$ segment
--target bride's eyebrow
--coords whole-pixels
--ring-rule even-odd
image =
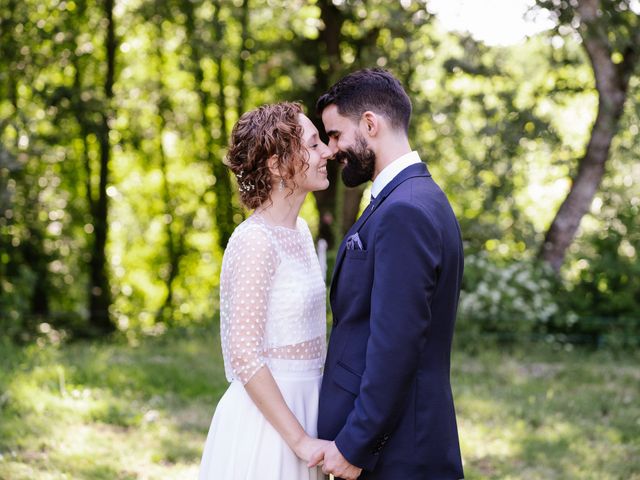
[[[317,132],[315,132],[311,135],[305,140],[307,143],[312,141],[319,136]]]

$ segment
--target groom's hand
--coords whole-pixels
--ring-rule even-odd
[[[354,480],[358,478],[362,471],[362,469],[350,464],[339,451],[334,442],[331,442],[325,447],[314,454],[310,460],[309,466],[315,466],[324,458],[322,469],[324,474],[332,474],[336,477],[345,479],[346,480]]]
[[[307,466],[310,468],[318,466],[323,464],[324,457],[324,453],[327,446],[323,446],[315,451],[311,456],[309,459],[308,464]]]

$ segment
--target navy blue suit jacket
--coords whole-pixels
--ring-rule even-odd
[[[431,177],[425,164],[413,164],[400,172],[383,190],[352,227],[339,248],[333,275],[330,298],[333,315],[333,321],[320,397],[318,427],[319,438],[334,440],[338,448],[350,463],[363,468],[362,480],[461,479],[463,475],[454,407],[450,383],[450,354],[463,268],[463,251],[459,226],[447,198]],[[363,249],[346,249],[346,238],[358,232]]]

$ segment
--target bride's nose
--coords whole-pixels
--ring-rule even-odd
[[[324,159],[326,159],[332,156],[332,153],[330,149],[324,142],[320,142],[321,144],[321,157]]]

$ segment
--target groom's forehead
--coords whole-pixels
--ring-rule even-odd
[[[331,122],[335,122],[340,120],[341,116],[336,105],[332,104],[326,107],[322,112],[322,118],[324,123]]]
[[[329,135],[333,132],[339,133],[352,126],[353,126],[353,122],[351,118],[340,114],[336,105],[333,104],[326,107],[322,113],[322,120],[327,134]]]

